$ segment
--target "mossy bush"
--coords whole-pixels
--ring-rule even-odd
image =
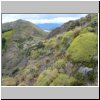
[[[83,62],[81,63],[85,66],[88,66],[90,68],[95,68],[97,66],[97,62],[92,59],[91,62]]]
[[[48,69],[44,71],[39,75],[39,77],[37,79],[36,84],[34,85],[39,86],[49,86],[52,81],[57,77],[58,73],[57,69],[52,70]]]
[[[61,34],[59,35],[57,35],[56,42],[56,48],[58,51],[61,47],[62,49],[62,41],[63,35]]]
[[[56,44],[56,38],[55,37],[50,39],[45,43],[46,48],[47,47],[48,48],[53,48],[51,49],[55,48]]]
[[[12,36],[14,32],[14,30],[9,30],[11,31],[4,32],[2,35],[2,48],[6,48],[7,43],[8,43]]]
[[[35,63],[34,65],[28,65],[23,71],[23,75],[27,75],[31,73],[34,77],[37,77],[39,73],[39,68],[40,66]]]
[[[43,55],[47,53],[47,52],[46,48],[42,48],[37,50],[40,55]]]
[[[65,32],[63,35],[62,39],[62,43],[66,42],[67,39],[73,35],[73,31],[67,31],[69,32]]]
[[[33,59],[37,59],[35,58],[39,57],[40,53],[38,50],[33,50],[32,49],[30,57],[31,56]]]
[[[3,37],[8,41],[9,41],[14,32],[14,30],[11,30],[3,33]]]
[[[75,78],[71,77],[68,76],[68,75],[60,73],[56,79],[49,85],[54,86],[72,86],[77,84],[77,80]]]
[[[66,63],[63,59],[59,59],[54,63],[53,67],[59,69],[63,68],[64,69],[66,65]]]
[[[75,80],[75,78],[68,75],[64,73],[59,73],[57,69],[48,69],[46,70],[40,74],[35,84],[37,86],[74,86],[78,85],[78,82],[76,78]]]
[[[74,61],[77,62],[90,62],[93,56],[96,54],[97,50],[98,39],[96,34],[94,33],[84,33],[86,34],[81,34],[73,40],[73,41],[67,51],[67,54],[69,59]]]
[[[84,83],[84,77],[82,73],[76,72],[74,75],[74,76],[77,80],[78,85],[83,85]]]
[[[74,33],[73,31],[68,31],[70,32],[65,32],[62,38],[62,44],[64,48],[65,46],[66,50],[69,46],[72,40],[72,37]]]

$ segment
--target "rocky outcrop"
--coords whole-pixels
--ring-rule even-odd
[[[87,67],[81,66],[78,71],[78,72],[83,74],[83,76],[87,76],[89,73],[93,72],[93,68],[89,68]]]

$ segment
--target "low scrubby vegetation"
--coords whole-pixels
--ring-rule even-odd
[[[3,68],[2,85],[13,86],[65,86],[77,86],[86,85],[91,83],[94,85],[95,82],[97,78],[98,54],[98,39],[97,26],[98,28],[97,19],[97,15],[90,14],[85,17],[75,21],[68,21],[70,22],[64,24],[63,26],[68,25],[67,29],[65,26],[65,29],[61,28],[64,31],[59,31],[57,29],[55,35],[53,30],[53,36],[51,32],[50,38],[43,38],[43,31],[39,29],[39,34],[38,32],[38,28],[33,26],[29,25],[30,26],[29,28],[27,24],[22,27],[20,25],[20,30],[16,31],[16,29],[14,29],[7,31],[3,31],[2,38],[2,47],[3,51],[6,47],[7,51],[4,51],[3,57]],[[18,56],[20,55],[21,58],[15,58],[13,63],[13,57]],[[32,34],[31,33],[33,32],[33,28],[35,30],[34,32],[38,34]],[[26,34],[28,31],[30,34],[30,37]],[[7,47],[8,43],[10,44],[11,48]],[[11,64],[16,64],[12,68]],[[9,49],[11,51],[12,49],[12,52],[8,53]],[[30,31],[30,27],[31,27],[32,27],[32,31]],[[25,31],[23,28],[25,28],[26,27]],[[56,28],[59,29],[59,30],[61,29],[60,28]],[[8,74],[11,73],[13,74]],[[26,33],[25,32],[26,29]]]

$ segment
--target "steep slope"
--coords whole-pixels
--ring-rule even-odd
[[[39,42],[40,41],[46,37],[44,36],[46,36],[44,31],[32,23],[31,23],[27,21],[22,20],[18,20],[10,23],[4,23],[2,26],[2,49],[3,47],[2,53],[3,51],[2,58],[3,59],[2,62],[3,74],[11,74],[13,69],[14,70],[17,68],[15,67],[20,67],[22,63],[22,65],[23,65],[27,63],[27,59],[28,59],[25,54],[26,49],[27,49],[35,43]]]
[[[67,31],[73,30],[75,27],[79,27],[79,26],[83,27],[90,26],[93,24],[97,24],[98,20],[97,22],[98,17],[97,19],[97,14],[89,14],[85,17],[83,17],[79,19],[74,21],[70,21],[65,23],[60,27],[55,28],[57,29],[52,30],[48,36],[48,38],[55,36],[58,34],[61,34]],[[97,28],[97,27],[96,26],[96,28]]]
[[[80,25],[75,25],[72,29],[66,30],[68,28],[66,25],[66,27],[62,29],[62,26],[59,28],[63,30],[61,32],[57,32],[56,30],[55,34],[51,35],[49,39],[48,38],[37,43],[36,44],[37,39],[34,43],[29,42],[28,37],[26,40],[24,43],[24,48],[22,42],[23,41],[19,42],[22,46],[18,46],[22,49],[18,49],[22,52],[17,51],[19,52],[18,57],[23,56],[20,61],[13,65],[10,69],[5,69],[8,71],[2,70],[6,73],[3,74],[2,83],[2,85],[14,86],[87,86],[91,86],[95,85],[96,86],[98,82],[98,34],[97,29],[98,25],[97,23],[98,19],[96,14],[90,14],[85,17],[78,20],[79,22],[84,24]],[[10,59],[12,64],[13,59],[16,60],[16,57],[12,59]],[[29,45],[26,45],[27,43],[26,41],[28,41]],[[32,41],[35,39],[33,38],[30,40]],[[10,29],[10,31],[8,33],[12,31]],[[13,57],[11,56],[10,56],[8,57]],[[2,60],[5,61],[5,59]],[[4,63],[7,64],[7,62]],[[8,40],[9,42],[9,37]]]

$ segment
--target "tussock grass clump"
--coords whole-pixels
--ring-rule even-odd
[[[35,85],[38,86],[49,86],[52,81],[57,77],[58,73],[57,69],[52,70],[48,69],[44,71],[39,75],[39,76]]]

